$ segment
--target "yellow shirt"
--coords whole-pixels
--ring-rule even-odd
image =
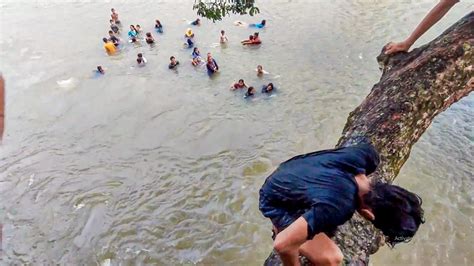
[[[108,42],[104,44],[104,47],[107,53],[110,54],[114,54],[116,52],[116,48],[114,44],[112,42]]]

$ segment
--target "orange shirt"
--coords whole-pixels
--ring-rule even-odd
[[[109,55],[112,54],[114,54],[116,52],[116,48],[114,44],[112,42],[108,42],[104,44],[104,47],[106,51]]]

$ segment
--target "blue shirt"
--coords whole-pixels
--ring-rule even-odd
[[[302,216],[308,222],[308,239],[312,239],[317,234],[323,232],[331,234],[337,227],[351,218],[357,207],[358,189],[354,176],[363,173],[367,175],[374,172],[379,162],[378,154],[370,144],[361,144],[354,146],[320,151],[297,156],[281,164],[266,180],[260,191],[259,207],[264,216],[270,218],[275,226],[281,231]]]
[[[264,25],[260,23],[256,24],[250,24],[250,27],[255,27],[260,29],[264,27],[266,25]]]
[[[135,31],[134,30],[130,30],[128,33],[128,35],[130,38],[135,37],[139,34]]]
[[[200,53],[198,52],[194,52],[193,50],[192,56],[193,58],[200,57]]]

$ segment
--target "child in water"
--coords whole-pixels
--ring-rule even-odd
[[[102,66],[99,65],[95,71],[97,74],[101,74],[101,75],[105,74],[105,71]]]
[[[114,34],[112,30],[109,30],[109,38],[108,40],[112,42],[115,46],[119,46],[120,42],[120,41]]]
[[[254,87],[251,86],[251,88],[250,86],[244,96],[244,98],[251,98],[255,95],[256,91]]]
[[[116,46],[110,41],[106,38],[103,38],[104,45],[104,49],[105,49],[108,55],[111,55],[115,53],[116,51]]]
[[[110,27],[113,32],[117,34],[119,33],[119,28],[116,23],[115,23],[113,19],[108,20],[110,21]]]
[[[153,44],[155,41],[150,32],[147,32],[146,35],[146,43],[151,44]]]
[[[261,44],[261,41],[259,37],[259,33],[257,32],[255,32],[253,36],[253,40],[252,44]]]
[[[262,88],[261,92],[264,93],[270,94],[274,92],[275,92],[276,89],[275,88],[273,84],[274,83],[269,83],[268,85],[264,85]]]
[[[118,14],[113,7],[112,9],[111,7],[111,18],[114,22],[116,24],[120,24],[120,22]]]
[[[135,28],[137,33],[137,34],[141,34],[142,32],[141,26],[137,24]]]
[[[196,26],[200,26],[200,20],[198,17],[196,20],[191,22],[190,25]]]
[[[225,36],[225,31],[223,30],[221,30],[220,43],[223,44],[228,42],[228,39],[226,35]]]
[[[257,76],[261,77],[262,76],[265,74],[269,74],[269,72],[268,72],[264,70],[263,71],[263,67],[262,65],[258,65],[256,70],[257,74]]]
[[[144,66],[147,62],[146,58],[144,57],[142,53],[138,53],[137,56],[137,64],[140,66]]]
[[[194,37],[194,33],[193,33],[191,28],[188,28],[185,33],[185,38],[192,38]]]
[[[248,45],[253,43],[254,36],[252,35],[250,35],[248,40],[244,40],[240,42],[244,45]]]
[[[266,20],[262,20],[261,23],[254,24],[250,24],[249,27],[254,27],[259,29],[264,28],[266,24]]]
[[[163,27],[161,23],[157,18],[155,21],[155,30],[159,33],[163,33]]]
[[[189,38],[187,38],[186,43],[184,43],[185,48],[192,48],[194,45],[193,41]]]
[[[135,39],[138,35],[138,32],[134,25],[130,25],[130,31],[128,33],[128,37],[131,39],[135,37]]]
[[[193,58],[199,57],[199,58],[201,57],[200,52],[198,48],[199,47],[195,47],[193,50],[192,55]]]
[[[234,86],[231,87],[231,90],[235,90],[240,89],[247,88],[247,86],[244,81],[245,80],[241,79],[236,83],[232,85]]]
[[[201,64],[201,62],[200,57],[194,57],[191,61],[191,62],[193,66],[197,66]]]
[[[170,59],[169,69],[175,69],[179,64],[179,60],[178,62],[174,56],[171,56]]]

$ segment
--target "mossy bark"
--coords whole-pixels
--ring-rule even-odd
[[[343,146],[355,144],[358,140],[357,136],[368,136],[379,152],[382,159],[377,171],[370,177],[388,182],[393,181],[408,158],[412,147],[429,126],[436,115],[445,110],[451,105],[470,93],[474,88],[474,12],[471,12],[431,42],[408,53],[399,53],[392,56],[387,56],[382,53],[377,57],[382,73],[380,81],[374,85],[370,93],[362,103],[350,114],[337,146]],[[356,214],[351,220],[340,226],[334,239],[344,254],[346,265],[367,265],[371,254],[374,254],[383,243],[383,235],[379,232],[368,222]],[[265,262],[265,265],[282,265],[276,253],[272,252]],[[301,257],[303,264],[309,264],[305,259]]]

